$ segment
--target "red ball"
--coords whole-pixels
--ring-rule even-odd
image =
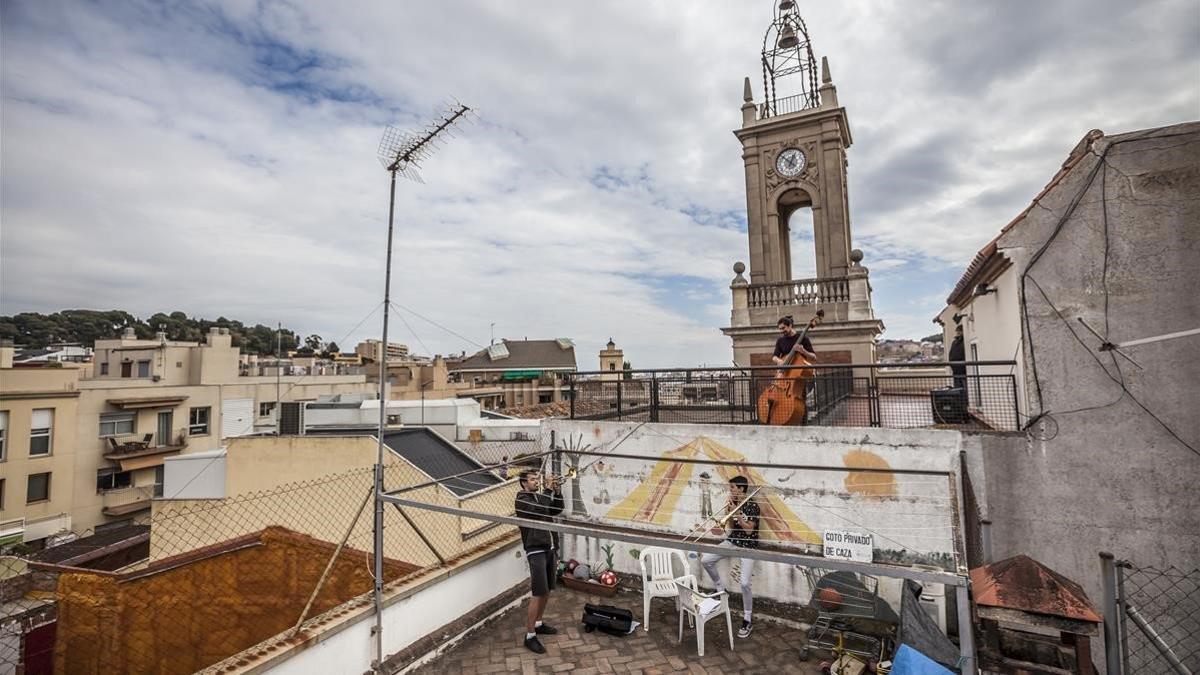
[[[573,559],[569,559],[566,564],[566,572],[573,572],[577,568],[579,563]]]
[[[822,588],[818,594],[818,599],[822,608],[829,611],[834,611],[838,609],[842,606],[843,599],[841,594],[836,589],[830,588]]]
[[[616,575],[612,570],[606,571],[600,575],[600,582],[606,586],[615,586],[618,580]]]

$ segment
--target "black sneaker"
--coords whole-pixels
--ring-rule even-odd
[[[535,633],[539,635],[554,635],[558,633],[557,629],[547,624],[543,623],[535,627]]]
[[[524,638],[524,646],[531,651],[537,654],[543,654],[547,651],[536,636]]]
[[[750,621],[744,620],[738,632],[738,638],[745,638],[751,635],[752,629],[752,624]]]

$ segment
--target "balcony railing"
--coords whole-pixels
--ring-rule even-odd
[[[1019,429],[1016,384],[1011,361],[955,362],[955,374],[948,363],[892,364],[819,364],[813,367],[814,375],[806,381],[807,425],[900,428],[942,427],[1012,431]],[[603,371],[574,374],[568,392],[570,418],[581,419],[695,423],[760,424],[757,400],[776,377],[777,370],[773,365],[741,368],[706,368],[626,371],[631,379],[605,380]]]
[[[125,515],[150,508],[151,500],[156,496],[161,496],[161,485],[151,485],[108,490],[102,493],[102,514],[110,516]]]
[[[753,308],[804,305],[823,305],[848,302],[850,298],[850,289],[849,278],[806,279],[754,284],[748,285],[748,307]]]
[[[810,95],[806,93],[802,93],[765,102],[759,105],[758,115],[759,119],[763,119],[798,112],[804,110],[818,107],[820,103],[816,95]]]

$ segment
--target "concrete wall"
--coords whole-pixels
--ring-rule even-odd
[[[409,587],[402,587],[386,595],[383,619],[383,649],[385,656],[399,652],[428,634],[449,624],[518,584],[528,583],[528,568],[518,544],[510,544],[460,565],[445,569],[430,578],[423,578]],[[308,675],[312,673],[369,672],[374,657],[373,614],[369,607],[358,611],[337,631],[326,630],[301,649],[293,648],[272,659],[262,671],[278,675]]]
[[[698,474],[709,472],[711,504],[718,517],[727,499],[727,480],[734,475],[747,475],[752,485],[765,485],[755,498],[764,514],[759,528],[763,541],[799,551],[820,552],[821,535],[828,530],[849,530],[874,536],[874,562],[906,566],[915,565],[959,571],[955,537],[957,496],[946,477],[853,471],[865,467],[950,472],[957,471],[963,436],[955,431],[713,425],[645,424],[548,420],[545,427],[567,448],[589,445],[600,453],[620,440],[619,452],[647,459],[603,458],[603,454],[580,457],[580,478],[566,485],[567,508],[572,518],[685,535],[707,521],[702,514],[705,482]],[[802,571],[791,565],[764,563],[755,568],[754,595],[803,605],[811,592]],[[567,536],[563,554],[601,564],[598,539]],[[630,550],[641,547],[615,543],[615,567],[620,572],[639,573],[640,567]],[[770,464],[765,468],[669,463],[670,457]],[[899,583],[881,581],[881,595],[894,603],[899,597]],[[779,467],[790,464],[829,468],[817,470]],[[692,570],[708,584],[695,559]]]
[[[1108,319],[1110,340],[1118,342],[1197,327],[1200,314],[1200,198],[1200,123],[1165,129],[1166,137],[1113,144],[1105,137],[1022,221],[999,239],[1000,248],[1021,272],[1050,236],[1072,199],[1085,187],[1098,155],[1106,153],[1111,167],[1099,173],[1056,239],[1030,273],[1066,320],[1062,320],[1031,283],[1026,289],[1031,348],[1023,355],[1031,413],[1037,414],[1039,398],[1032,367],[1035,358],[1041,385],[1040,407],[1052,415],[1031,427],[1028,439],[984,438],[982,450],[986,468],[986,515],[993,520],[993,547],[997,559],[1024,552],[1083,585],[1094,602],[1102,600],[1098,551],[1107,550],[1138,565],[1196,567],[1200,562],[1200,459],[1194,450],[1200,445],[1200,363],[1196,336],[1127,349],[1142,368],[1097,350],[1098,341],[1082,328],[1077,317],[1103,333],[1105,324],[1104,211],[1108,213]],[[1129,392],[1193,447],[1191,451],[1137,405],[1112,379],[1124,380]]]

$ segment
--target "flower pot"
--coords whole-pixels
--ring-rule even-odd
[[[570,589],[596,595],[603,597],[612,597],[617,591],[619,584],[614,586],[607,586],[594,581],[584,581],[565,574],[561,577],[562,584]]]

